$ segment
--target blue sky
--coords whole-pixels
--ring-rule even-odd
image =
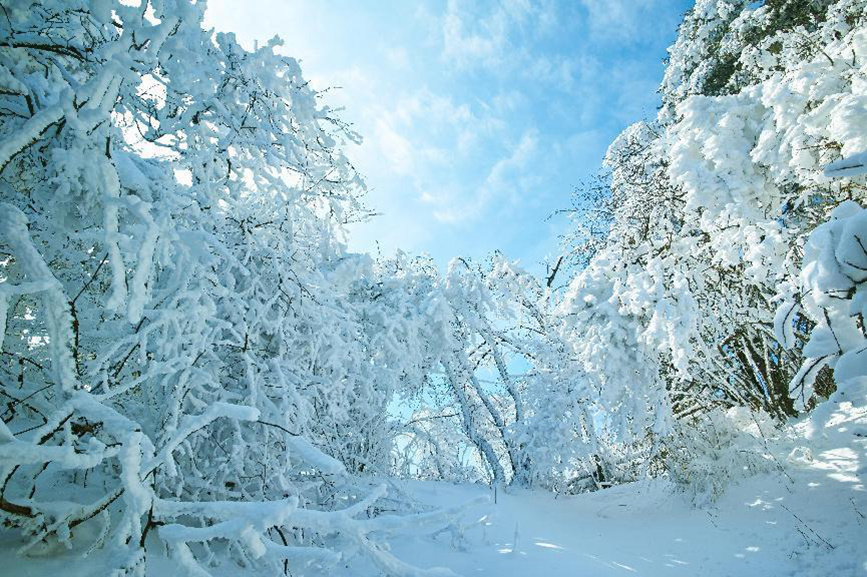
[[[553,211],[569,206],[571,190],[597,172],[608,143],[628,124],[655,114],[666,48],[673,42],[680,18],[692,3],[686,0],[611,0],[464,2],[454,0],[409,2],[304,2],[272,0],[209,0],[206,24],[222,31],[234,31],[245,46],[279,35],[285,43],[281,51],[300,60],[305,75],[319,91],[332,86],[326,97],[328,104],[345,108],[341,115],[365,138],[361,145],[348,147],[348,156],[365,176],[370,192],[365,203],[381,214],[370,222],[352,226],[350,244],[353,250],[391,254],[398,248],[412,254],[429,253],[442,267],[455,255],[480,259],[497,248],[538,275],[544,270],[542,259],[558,255],[558,236],[569,226],[564,218],[546,219]]]

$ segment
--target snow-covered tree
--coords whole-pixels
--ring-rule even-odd
[[[656,119],[629,127],[610,146],[605,162],[610,170],[611,195],[603,204],[611,214],[607,240],[583,268],[575,272],[564,294],[562,317],[574,325],[572,341],[588,378],[601,384],[602,411],[616,416],[626,400],[649,402],[660,426],[652,434],[666,445],[660,454],[670,455],[693,436],[678,427],[698,427],[719,408],[743,406],[770,414],[780,421],[820,402],[836,386],[830,372],[817,369],[832,358],[818,352],[809,333],[827,326],[815,309],[800,315],[795,306],[783,321],[791,340],[781,343],[773,328],[780,299],[795,298],[807,290],[797,280],[808,236],[844,200],[864,201],[863,177],[832,178],[855,170],[865,143],[865,5],[863,1],[812,2],[699,0],[681,25],[660,90],[663,105]],[[627,424],[634,427],[647,411],[626,404]],[[844,160],[825,174],[823,167],[843,156]],[[634,376],[622,374],[634,366]],[[608,325],[610,334],[599,334]]]
[[[4,2],[0,46],[0,388],[5,406],[0,427],[0,513],[5,524],[23,535],[22,554],[55,543],[83,548],[111,574],[144,574],[149,559],[165,551],[191,575],[204,575],[220,563],[233,563],[233,572],[291,571],[294,576],[347,561],[358,552],[389,574],[425,575],[393,557],[372,535],[382,538],[416,519],[371,516],[370,509],[386,490],[355,475],[387,471],[392,440],[385,408],[413,361],[399,362],[405,351],[382,346],[387,335],[414,325],[387,318],[376,290],[372,260],[345,252],[342,224],[362,213],[357,198],[363,184],[340,150],[342,142],[356,137],[318,101],[294,60],[277,54],[277,40],[253,52],[244,51],[231,36],[202,29],[204,3],[181,0],[142,2],[28,2]]]

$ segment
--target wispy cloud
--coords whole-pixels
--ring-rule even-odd
[[[683,10],[682,6],[670,0],[578,0],[582,7],[586,10],[588,27],[592,35],[598,39],[620,42],[644,42],[662,35],[670,36],[670,26],[676,25],[676,21],[669,25],[672,15],[680,16],[679,12]]]
[[[442,56],[444,61],[457,67],[473,69],[483,67],[493,71],[501,71],[506,68],[516,71],[533,59],[531,47],[537,39],[551,33],[556,22],[556,6],[549,2],[531,2],[524,0],[506,0],[492,5],[458,0],[448,0],[445,12],[440,19],[442,35]]]
[[[436,207],[434,215],[437,220],[447,223],[454,223],[476,219],[486,211],[492,203],[498,202],[514,205],[523,194],[531,193],[540,178],[527,170],[539,153],[538,135],[535,130],[530,130],[502,157],[496,160],[488,170],[484,180],[477,185],[470,183],[471,189],[459,191],[452,189],[445,195],[436,195],[430,192],[426,193],[425,200]]]
[[[370,251],[380,242],[386,254],[399,247],[414,253],[431,252],[441,264],[458,253],[478,257],[498,247],[530,264],[555,247],[553,226],[544,217],[568,204],[571,188],[589,176],[599,165],[607,143],[625,125],[653,111],[664,49],[673,36],[678,14],[692,0],[482,0],[421,0],[416,4],[393,2],[363,4],[342,0],[329,4],[276,0],[209,0],[210,22],[220,30],[233,30],[249,45],[278,33],[286,39],[285,52],[301,59],[306,76],[316,88],[343,87],[324,96],[329,105],[346,108],[342,114],[366,140],[360,147],[349,146],[349,157],[366,177],[371,192],[367,201],[382,217],[353,229],[352,247]]]

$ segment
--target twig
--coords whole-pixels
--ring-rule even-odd
[[[782,504],[780,506],[789,513],[808,530],[819,540],[830,549],[834,549],[836,548],[809,525],[787,507]]]

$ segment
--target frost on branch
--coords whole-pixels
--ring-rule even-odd
[[[834,162],[828,165],[824,171],[824,175],[832,177],[844,177],[857,176],[867,174],[867,152],[861,152]]]

